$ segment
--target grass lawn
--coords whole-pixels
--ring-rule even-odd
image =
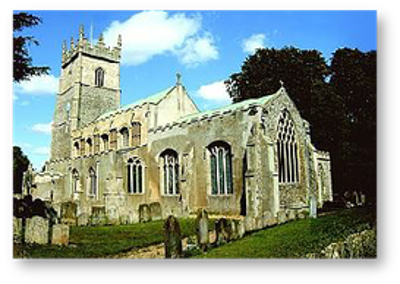
[[[66,247],[53,246],[49,245],[14,245],[14,257],[18,258],[22,257],[27,258],[97,258],[120,253],[136,248],[144,247],[164,242],[163,227],[163,221],[153,221],[146,223],[141,223],[129,225],[96,227],[70,227],[70,245]],[[195,235],[195,219],[179,219],[183,236]],[[212,221],[210,221],[211,228],[213,228]]]
[[[315,252],[319,252],[331,243],[343,240],[350,234],[374,227],[376,224],[376,214],[374,209],[368,208],[357,208],[339,212],[314,219],[299,220],[271,228],[259,231],[234,242],[212,249],[205,253],[195,256],[198,258],[302,258],[308,253]]]
[[[234,242],[212,249],[207,252],[194,256],[198,258],[300,258],[311,252],[318,252],[331,243],[343,240],[349,235],[376,226],[376,217],[375,210],[370,208],[356,208],[338,212],[315,219],[299,220],[256,232]],[[71,227],[70,234],[70,246],[64,247],[45,245],[14,245],[14,258],[99,258],[117,254],[134,249],[162,243],[164,238],[163,231],[163,221],[154,221],[152,222],[129,225],[97,227]],[[195,234],[195,219],[180,219],[179,222],[184,236],[190,236]],[[209,230],[214,230],[214,220],[210,220]]]

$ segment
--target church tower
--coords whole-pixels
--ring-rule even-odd
[[[109,111],[116,110],[120,105],[120,65],[122,41],[119,35],[116,47],[111,48],[106,46],[102,34],[98,39],[97,44],[93,45],[85,36],[83,26],[80,26],[78,42],[71,38],[69,50],[64,40],[62,48],[62,62],[61,71],[52,128],[51,160],[71,157],[71,147],[70,142],[71,132],[80,128],[86,125],[104,113]]]

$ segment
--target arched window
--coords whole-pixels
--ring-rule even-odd
[[[101,134],[101,151],[108,151],[109,149],[109,136],[107,134],[103,134],[102,136]]]
[[[75,169],[73,169],[72,174],[72,193],[76,193],[78,192],[79,180],[79,174],[77,170]]]
[[[121,148],[125,148],[129,147],[129,131],[127,127],[123,127],[120,131],[121,141]]]
[[[178,154],[173,150],[167,149],[160,155],[161,161],[162,174],[161,178],[162,182],[162,186],[164,195],[179,195],[179,171]]]
[[[134,160],[129,158],[127,166],[127,179],[128,193],[137,194],[141,194],[144,192],[143,187],[143,167],[140,160],[138,159]]]
[[[279,174],[279,183],[295,183],[299,181],[299,174],[298,151],[298,143],[297,145],[295,130],[293,122],[288,111],[284,110],[281,114],[278,122],[277,141],[278,166]]]
[[[89,137],[86,141],[87,146],[86,149],[87,152],[86,153],[87,155],[91,155],[93,150],[93,145],[91,137],[90,139]]]
[[[135,146],[139,146],[141,142],[141,124],[138,122],[133,122],[132,125],[132,145]]]
[[[91,167],[89,170],[90,188],[90,194],[96,197],[96,199],[98,194],[97,187],[97,178],[96,171]]]
[[[78,157],[80,155],[80,151],[79,142],[75,142],[74,145],[74,153],[75,157]]]
[[[104,70],[100,67],[95,70],[95,84],[97,87],[101,87],[104,86]]]
[[[232,158],[231,149],[230,145],[221,141],[212,143],[208,147],[209,156],[210,164],[211,188],[211,195],[218,195],[233,194],[232,168]]]

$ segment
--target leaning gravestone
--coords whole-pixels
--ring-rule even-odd
[[[208,224],[208,214],[206,210],[204,209],[200,209],[197,216],[196,221],[196,228],[197,242],[200,249],[204,251],[206,250],[209,243]]]
[[[180,258],[182,255],[182,237],[179,223],[176,217],[175,217],[171,215],[165,220],[164,225],[164,239],[165,257],[168,258]]]

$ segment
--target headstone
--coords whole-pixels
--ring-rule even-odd
[[[216,235],[216,239],[215,241],[217,246],[227,242],[228,240],[228,231],[227,226],[228,228],[228,223],[226,219],[225,218],[221,218],[216,221],[215,226]]]
[[[366,198],[365,194],[361,193],[360,197],[361,205],[364,206],[366,205]]]
[[[179,223],[176,217],[175,217],[171,215],[165,220],[164,225],[164,239],[165,257],[168,258],[180,258],[182,255],[182,237]]]
[[[90,219],[89,214],[85,213],[81,213],[77,218],[77,226],[88,226],[90,222]]]
[[[208,214],[206,210],[205,209],[201,209],[198,213],[196,220],[196,228],[197,242],[200,249],[204,251],[207,249],[209,243],[208,222]]]
[[[49,220],[39,216],[33,216],[32,218],[28,218],[26,221],[25,238],[25,242],[30,243],[47,244],[49,241]]]
[[[148,205],[146,204],[143,204],[139,205],[139,222],[146,222],[151,221],[150,209]]]
[[[17,243],[21,243],[23,239],[23,231],[22,222],[22,218],[18,218],[14,216],[13,219],[13,241]]]
[[[161,204],[158,202],[152,202],[154,203],[150,203],[149,206],[151,218],[151,220],[160,220],[162,219],[162,215]]]
[[[108,220],[105,211],[105,206],[93,206],[92,209],[91,221],[91,225],[96,226],[103,226],[107,224],[108,222]]]
[[[359,206],[360,204],[360,200],[359,195],[357,191],[355,191],[353,192],[354,200],[355,205]]]
[[[243,238],[245,234],[245,225],[243,220],[238,220],[237,223],[238,238]]]
[[[64,224],[57,224],[52,226],[52,234],[51,243],[55,245],[68,245],[69,241],[69,226]]]
[[[317,201],[315,196],[311,196],[310,198],[310,202],[309,207],[310,207],[309,216],[312,218],[317,218]]]
[[[69,201],[70,202],[65,202],[61,204],[61,223],[71,225],[75,225],[76,223],[77,208],[77,204]]]
[[[277,222],[278,224],[282,224],[287,222],[286,213],[283,211],[279,211],[277,214]]]

